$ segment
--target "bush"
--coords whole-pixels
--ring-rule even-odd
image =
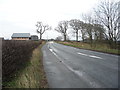
[[[3,82],[7,82],[11,80],[13,78],[14,78],[15,75],[17,71],[21,70],[26,64],[28,61],[29,63],[30,58],[32,54],[32,51],[42,43],[39,41],[19,41],[5,40],[4,42],[3,40],[2,47],[2,76],[3,76],[2,78]]]

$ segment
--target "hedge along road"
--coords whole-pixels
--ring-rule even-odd
[[[56,43],[51,41],[52,42],[47,42],[46,45],[44,45],[42,49],[43,53],[43,60],[45,70],[50,88],[116,88],[119,86],[118,83],[118,60],[119,56],[115,55],[102,53],[88,50],[74,48],[74,47],[67,46]]]

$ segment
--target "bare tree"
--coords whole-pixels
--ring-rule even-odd
[[[42,38],[42,36],[46,30],[50,30],[52,28],[48,25],[43,25],[43,23],[41,22],[37,22],[36,26],[37,28],[37,33],[41,34],[40,35],[40,41]]]
[[[105,27],[107,29],[108,33],[106,34],[108,39],[109,40],[111,45],[114,43],[112,42],[116,42],[120,37],[119,38],[120,34],[120,30],[118,28],[118,17],[119,19],[118,14],[118,3],[114,2],[109,2],[109,0],[107,1],[101,2],[98,7],[95,11],[97,18],[98,16],[99,21],[101,21],[101,22]]]
[[[84,25],[83,28],[84,28],[86,32],[85,35],[86,33],[89,37],[89,40],[92,47],[93,39],[93,19],[91,14],[85,14],[83,17],[83,18],[85,22],[83,25]]]
[[[94,32],[94,40],[99,41],[101,41],[105,39],[104,34],[105,34],[105,30],[102,25],[98,24],[93,24]]]
[[[93,23],[93,27],[94,37],[94,41],[101,41],[106,40],[106,30],[99,20],[96,16],[94,16]]]
[[[120,0],[118,3],[118,31],[119,29],[120,30]],[[119,41],[120,39],[120,35],[119,34],[119,36],[118,39]],[[120,33],[119,33],[120,31],[119,31],[117,32],[120,34]]]
[[[78,41],[78,35],[79,37],[78,33],[81,28],[82,23],[83,22],[77,19],[73,19],[69,21],[70,26],[74,29],[72,30],[75,30],[76,36],[76,41]]]
[[[87,32],[86,23],[82,22],[81,25],[81,31],[80,29],[81,33],[82,37],[81,35],[82,38],[83,43],[84,42],[87,36],[86,37]]]
[[[64,39],[65,42],[67,38],[68,23],[68,21],[61,21],[61,23],[60,21],[58,25],[55,29],[55,30],[63,35]]]

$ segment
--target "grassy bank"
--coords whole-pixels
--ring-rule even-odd
[[[93,44],[92,48],[91,45],[87,43],[79,42],[67,42],[57,41],[57,43],[58,43],[70,46],[78,48],[91,50],[101,52],[113,54],[120,55],[120,50],[118,49],[114,49],[108,48],[110,47],[106,44],[100,43],[102,44]]]
[[[33,51],[32,56],[30,59],[30,62],[25,65],[27,65],[26,68],[22,69],[24,70],[19,71],[17,75],[16,74],[16,78],[14,78],[11,82],[7,83],[7,87],[14,88],[48,88],[48,85],[44,70],[43,66],[42,57],[41,47],[46,43],[44,41],[40,46]]]

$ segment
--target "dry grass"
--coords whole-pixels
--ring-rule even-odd
[[[64,42],[58,41],[58,43],[66,45],[75,47],[79,48],[92,50],[106,53],[117,54],[118,55],[119,54],[120,56],[120,50],[116,49],[111,49],[109,46],[109,45],[103,43],[99,44],[93,44],[92,48],[91,45],[87,43],[79,42]]]

